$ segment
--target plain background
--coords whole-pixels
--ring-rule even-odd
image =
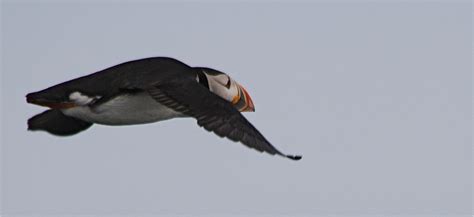
[[[374,1],[262,2],[258,3],[244,2],[147,2],[85,1],[59,2],[3,1],[2,6],[2,136],[2,211],[4,215],[151,215],[252,216],[381,215],[423,215],[434,216],[469,215],[472,210],[472,133],[471,129],[472,113],[472,32],[471,1],[393,1],[382,3]],[[194,66],[208,66],[226,72],[246,87],[256,104],[256,112],[244,114],[277,147],[287,153],[304,155],[303,160],[298,162],[259,153],[201,130],[192,119],[180,119],[145,125],[121,127],[96,126],[74,137],[60,138],[45,133],[25,131],[27,119],[45,108],[26,104],[25,94],[126,61],[151,56],[171,56]]]

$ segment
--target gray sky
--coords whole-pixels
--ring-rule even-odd
[[[209,2],[179,3],[142,2],[132,3],[78,1],[71,3],[5,1],[2,8],[2,206],[4,214],[176,215],[286,215],[291,216],[338,215],[458,215],[471,213],[472,173],[471,89],[472,27],[470,1],[430,2],[409,3],[405,2],[377,3],[372,1],[325,3],[213,3]],[[276,147],[289,154],[303,154],[303,160],[298,162],[262,154],[211,134],[198,127],[193,119],[179,119],[141,126],[113,127],[95,125],[90,129],[73,137],[61,138],[44,133],[26,131],[26,119],[45,109],[25,103],[25,94],[129,60],[151,56],[171,56],[194,66],[206,66],[226,72],[247,88],[255,103],[256,113],[244,114]]]

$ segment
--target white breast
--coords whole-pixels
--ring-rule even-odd
[[[147,93],[141,93],[137,94],[120,95],[104,103],[97,107],[92,108],[88,106],[80,106],[61,110],[64,114],[70,116],[89,122],[107,125],[126,125],[150,123],[169,119],[177,117],[183,117],[186,116],[169,108],[159,103],[148,95]]]

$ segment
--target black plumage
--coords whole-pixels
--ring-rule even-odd
[[[38,92],[27,94],[27,102],[42,105],[54,105],[58,104],[65,105],[70,101],[69,97],[72,92],[79,92],[91,96],[101,96],[86,106],[92,107],[97,106],[110,100],[119,95],[125,94],[146,93],[158,102],[178,112],[196,118],[198,125],[222,137],[227,137],[233,141],[240,142],[249,147],[261,152],[265,152],[273,155],[277,154],[295,160],[300,160],[301,156],[286,155],[277,150],[231,103],[211,92],[201,68],[193,68],[175,59],[163,57],[156,57],[126,62],[95,73],[59,84]],[[56,108],[31,118],[28,122],[30,130],[44,130],[57,135],[70,135],[86,129],[93,124],[63,114]]]

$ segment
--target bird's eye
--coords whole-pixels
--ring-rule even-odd
[[[227,89],[230,89],[231,83],[231,81],[230,77],[228,77],[228,81],[225,86]]]

